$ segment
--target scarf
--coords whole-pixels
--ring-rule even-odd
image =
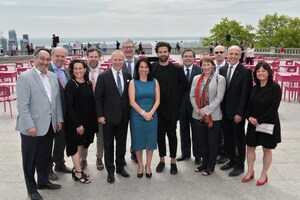
[[[202,74],[199,79],[197,83],[196,88],[195,101],[198,108],[199,110],[207,105],[207,98],[208,88],[211,78],[210,76],[209,78],[204,86],[202,93],[201,95],[200,92],[201,84],[203,84],[204,74]],[[211,128],[213,125],[212,117],[209,115],[204,115],[202,118],[204,122],[208,124],[208,128]]]

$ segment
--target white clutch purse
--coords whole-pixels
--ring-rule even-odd
[[[274,128],[274,124],[264,123],[261,124],[256,127],[256,132],[259,132],[268,134],[273,135]]]

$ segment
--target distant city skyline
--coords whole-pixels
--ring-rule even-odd
[[[1,10],[0,14],[1,22],[0,32],[8,39],[7,30],[16,30],[19,37],[24,34],[29,34],[31,38],[51,38],[53,33],[65,38],[72,37],[165,37],[196,36],[198,37],[209,36],[211,29],[224,18],[226,17],[230,20],[234,19],[243,25],[250,24],[257,28],[258,20],[262,18],[267,14],[273,14],[276,12],[280,15],[286,15],[292,17],[298,17],[300,4],[299,0],[266,0],[262,1],[258,0],[230,0],[226,1],[216,0],[212,1],[204,0],[145,0],[141,1],[133,0],[120,1],[112,0],[88,0],[84,1],[76,0],[44,0],[40,1],[26,0],[2,0],[0,6]]]

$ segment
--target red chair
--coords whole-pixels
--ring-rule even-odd
[[[20,68],[24,67],[24,64],[21,62],[16,62],[15,65],[16,68]]]
[[[297,71],[297,67],[293,65],[291,66],[286,66],[286,68],[287,72],[291,73],[295,73]]]
[[[33,67],[34,65],[34,60],[29,60],[28,65],[28,66]]]
[[[8,71],[8,69],[7,65],[0,65],[0,71]]]
[[[17,71],[18,75],[19,75],[24,72],[27,71],[28,68],[17,68]]]
[[[286,60],[285,66],[286,65],[293,65],[293,60]]]
[[[12,112],[11,101],[15,101],[16,99],[16,97],[11,97],[10,95],[10,91],[9,87],[0,87],[0,102],[3,102],[4,104],[4,112],[6,112],[6,102],[8,102],[10,107],[10,113],[12,119],[13,117]]]
[[[287,86],[284,86],[284,99],[285,101],[286,91],[288,91],[288,102],[290,102],[291,93],[290,95],[291,91],[292,93],[292,98],[294,95],[294,100],[297,96],[299,103],[300,101],[300,95],[299,97],[300,89],[300,75],[294,75],[292,74],[290,78],[290,81],[289,81]]]

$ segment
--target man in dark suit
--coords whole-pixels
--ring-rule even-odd
[[[133,79],[135,76],[135,65],[138,61],[139,59],[134,56],[136,48],[135,47],[134,42],[130,39],[125,39],[122,44],[122,50],[125,56],[125,61],[122,68],[122,71],[129,73]],[[131,159],[134,160],[137,164],[137,161],[136,156],[134,151],[130,150],[131,154]]]
[[[21,148],[23,163],[23,170],[29,198],[35,200],[43,199],[36,189],[47,189],[52,190],[61,188],[60,185],[51,183],[48,178],[50,166],[54,133],[60,131],[62,127],[63,118],[59,88],[57,77],[54,73],[47,71],[50,64],[50,53],[48,49],[42,48],[34,52],[34,67],[20,75],[16,85],[18,97],[17,102],[17,106],[19,114],[16,125],[16,130],[20,131],[21,135]],[[34,176],[36,170],[37,172],[37,181],[36,183]]]
[[[99,123],[103,124],[104,148],[104,156],[105,164],[108,174],[107,180],[110,184],[115,182],[114,173],[115,169],[114,160],[114,138],[116,141],[116,172],[120,174],[124,177],[129,177],[129,175],[124,168],[125,162],[126,144],[129,115],[129,108],[128,85],[131,78],[129,73],[123,72],[122,68],[125,59],[122,51],[117,50],[112,53],[111,59],[112,63],[112,68],[100,74],[97,81],[95,91],[96,111]]]
[[[65,99],[64,94],[64,90],[65,86],[70,78],[70,74],[68,68],[64,67],[64,64],[66,57],[68,54],[67,50],[61,47],[56,47],[52,49],[51,56],[51,64],[48,69],[50,71],[55,73],[57,77],[59,84],[59,89],[61,97],[63,116],[64,117],[65,117],[66,111]],[[64,152],[66,144],[65,137],[65,131],[64,126],[60,132],[55,134],[54,141],[53,154],[52,158],[55,165],[54,170],[57,171],[65,173],[72,173],[71,168],[67,167],[65,164],[64,156]],[[54,181],[59,179],[58,176],[54,172],[51,165],[51,167],[49,173],[49,179]]]
[[[177,144],[177,138],[176,134],[177,122],[179,118],[179,112],[183,94],[189,90],[189,84],[182,69],[178,66],[170,62],[169,63],[169,58],[171,50],[170,44],[166,42],[158,42],[156,46],[155,50],[158,56],[159,62],[153,64],[153,68],[154,76],[160,84],[160,90],[161,98],[160,105],[158,108],[158,145],[159,151],[160,161],[156,169],[158,173],[162,172],[165,166],[166,147],[166,143],[165,138],[167,133],[169,141],[169,147],[170,151],[171,163],[170,173],[173,175],[178,173],[176,162]]]
[[[228,59],[229,65],[224,67],[220,68],[220,74],[226,78],[227,82],[227,87],[225,95],[222,104],[223,120],[222,131],[223,129],[225,149],[229,155],[230,161],[221,167],[221,170],[227,170],[233,167],[233,169],[229,174],[229,176],[237,176],[244,172],[245,150],[245,122],[244,115],[251,91],[252,85],[252,75],[251,70],[245,67],[238,62],[241,56],[241,48],[235,45],[228,48]]]
[[[192,106],[190,102],[190,98],[189,96],[190,90],[183,94],[182,103],[180,109],[180,126],[181,148],[181,156],[177,157],[177,161],[182,161],[188,158],[190,158],[191,154],[191,141],[190,132],[192,132],[192,144],[193,154],[195,158],[195,163],[200,165],[201,159],[201,155],[199,149],[199,144],[196,129],[192,115],[193,110]],[[200,67],[194,64],[195,58],[195,52],[191,49],[185,49],[182,54],[183,66],[182,68],[184,72],[189,83],[189,87],[191,86],[194,76],[201,74],[202,71]]]

